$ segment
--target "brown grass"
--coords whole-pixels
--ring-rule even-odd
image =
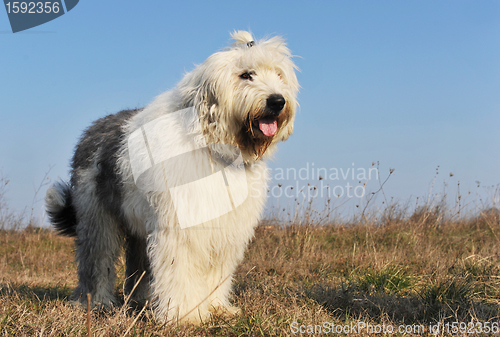
[[[424,326],[427,334],[429,324],[442,323],[439,335],[445,335],[442,324],[455,322],[486,322],[498,324],[500,313],[500,219],[498,211],[483,212],[474,218],[449,220],[444,217],[439,209],[420,209],[409,217],[379,217],[377,221],[364,219],[363,224],[296,225],[278,226],[275,221],[262,222],[235,276],[234,303],[243,309],[242,316],[230,318],[216,316],[200,327],[186,326],[168,326],[156,321],[148,308],[139,316],[120,307],[110,312],[91,312],[91,333],[95,336],[150,336],[284,336],[292,334],[291,323],[303,325],[304,329],[327,322],[344,325],[360,323],[392,325],[396,330],[399,325]],[[0,230],[0,336],[64,336],[87,335],[87,319],[85,310],[74,306],[67,300],[77,281],[73,253],[73,240],[55,235],[51,230],[29,228],[22,231]],[[116,292],[123,300],[123,258],[118,267],[119,281]],[[350,335],[368,335],[365,330]]]

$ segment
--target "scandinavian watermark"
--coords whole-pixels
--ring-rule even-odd
[[[135,185],[144,192],[167,192],[175,208],[180,227],[184,229],[204,223],[222,216],[234,210],[244,202],[248,196],[261,197],[260,193],[265,193],[262,187],[261,179],[248,179],[241,151],[237,146],[225,144],[207,144],[201,126],[198,113],[194,106],[164,115],[145,124],[130,134],[127,140],[129,158]],[[376,167],[367,168],[351,166],[346,168],[330,168],[318,167],[313,163],[307,163],[302,168],[276,168],[268,172],[273,185],[269,187],[268,196],[275,199],[283,198],[305,200],[339,198],[364,198],[367,184],[369,180],[378,180],[379,171]],[[317,180],[313,187],[308,181]]]
[[[373,166],[368,168],[362,167],[356,167],[354,163],[349,167],[317,167],[313,163],[306,163],[302,168],[274,168],[271,172],[271,179],[275,185],[271,186],[269,189],[270,196],[277,199],[283,197],[309,201],[316,198],[322,199],[341,198],[363,198],[366,193],[366,188],[369,181],[380,179],[378,168]]]

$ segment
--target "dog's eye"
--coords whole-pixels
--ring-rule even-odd
[[[251,74],[247,72],[246,72],[240,75],[241,80],[242,79],[247,80],[252,80],[252,74]]]

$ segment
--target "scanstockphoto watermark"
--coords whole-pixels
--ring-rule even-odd
[[[345,324],[336,324],[332,322],[324,322],[320,324],[307,324],[296,322],[290,323],[290,330],[292,334],[379,334],[396,334],[411,335],[434,334],[432,335],[443,334],[447,335],[464,334],[474,335],[481,334],[498,334],[500,331],[499,323],[495,321],[477,322],[449,322],[443,323],[439,322],[426,324],[403,324],[399,325],[387,324],[372,324],[361,321]]]
[[[396,325],[381,323],[383,324],[372,324],[361,321],[356,322],[351,322],[348,324],[336,324],[332,322],[324,322],[320,324],[305,324],[297,322],[292,322],[290,326],[290,331],[294,334],[361,334],[365,333],[370,334],[385,334],[383,335],[399,333],[400,334],[422,334],[426,332],[426,327],[423,325]]]
[[[363,198],[366,192],[366,188],[369,181],[379,179],[379,172],[377,167],[356,167],[355,163],[351,163],[351,167],[316,167],[315,162],[310,162],[299,168],[275,168],[271,170],[271,178],[274,184],[269,190],[270,196],[274,198],[280,198],[282,197],[300,199],[309,201],[315,198],[325,199],[336,198]],[[317,183],[311,184],[312,180]]]

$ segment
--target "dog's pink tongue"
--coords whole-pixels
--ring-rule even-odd
[[[269,137],[274,135],[276,133],[277,129],[277,121],[272,119],[262,119],[258,120],[259,125],[259,129],[261,130],[264,135]]]

